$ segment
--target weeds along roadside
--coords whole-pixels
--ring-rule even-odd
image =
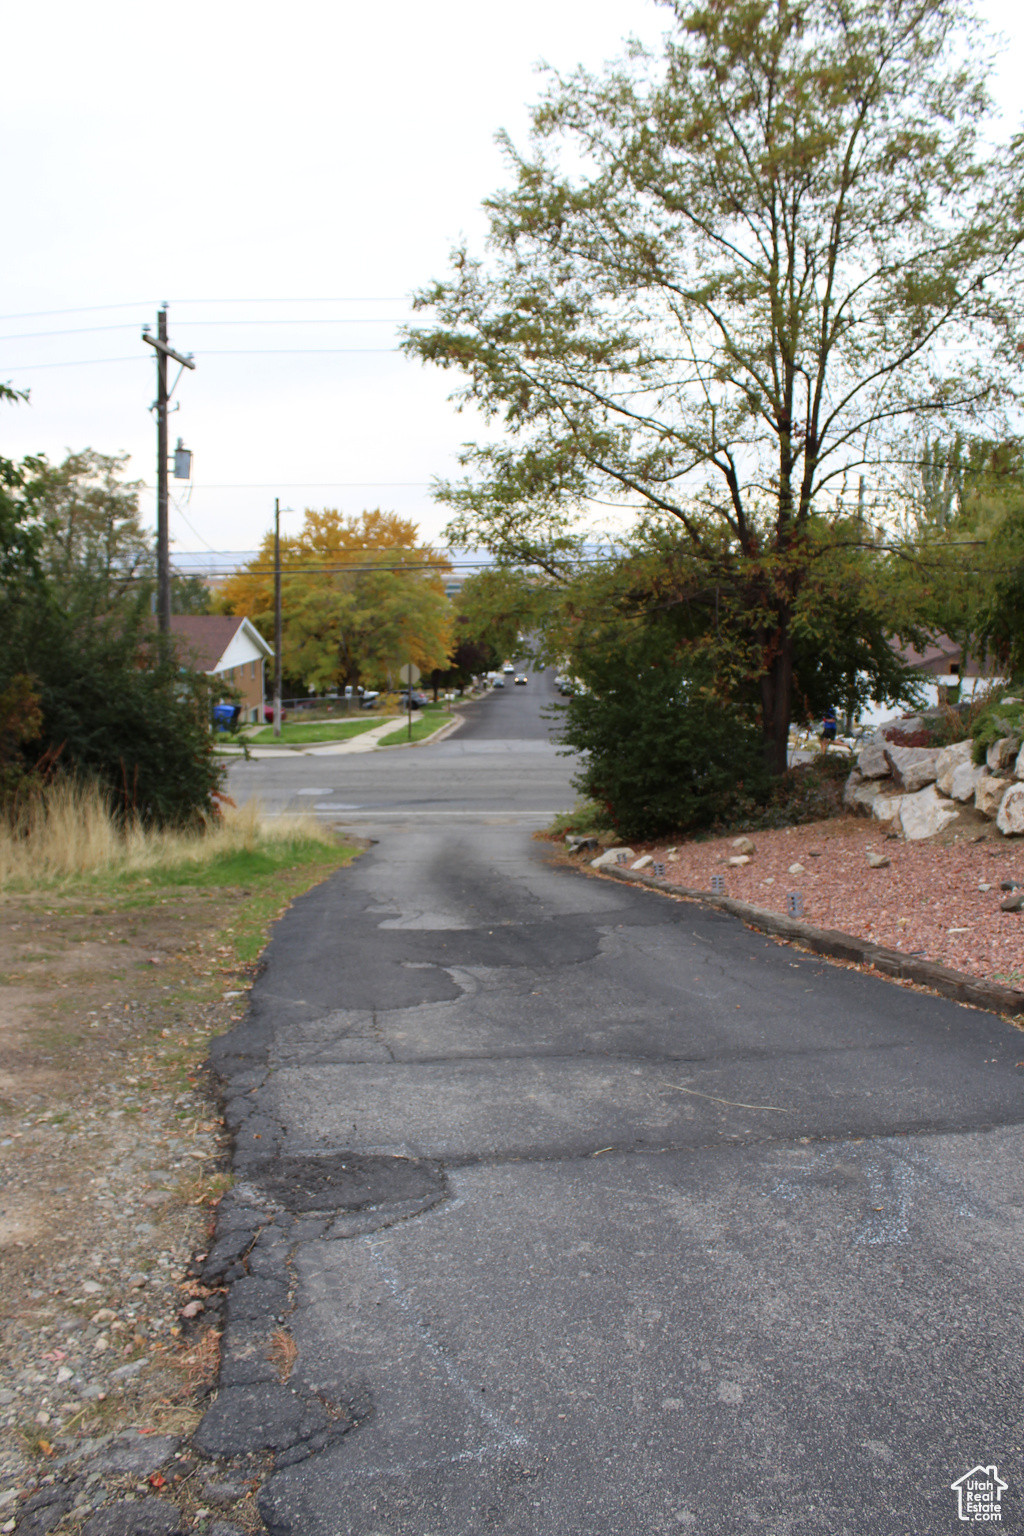
[[[268,927],[290,901],[350,860],[354,851],[313,820],[267,821],[248,806],[202,834],[117,832],[94,798],[65,796],[30,827],[0,836],[0,1038],[8,1066],[0,1092],[0,1240],[2,1343],[0,1363],[0,1493],[19,1500],[87,1438],[126,1426],[184,1435],[199,1418],[201,1397],[215,1375],[221,1299],[188,1274],[192,1259],[208,1242],[218,1201],[227,1183],[226,1141],[212,1084],[204,1068],[209,1040],[238,1018]]]

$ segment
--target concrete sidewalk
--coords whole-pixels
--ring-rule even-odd
[[[250,747],[249,756],[253,759],[280,759],[305,756],[323,757],[374,751],[384,738],[402,728],[405,723],[405,716],[392,716],[373,728],[353,737],[335,742],[311,743],[307,745]],[[429,737],[413,745],[423,745],[451,732],[461,721],[461,716],[457,714],[454,721],[448,721]],[[228,757],[242,757],[241,749],[225,747],[217,749],[219,754]],[[400,747],[406,743],[395,743]]]

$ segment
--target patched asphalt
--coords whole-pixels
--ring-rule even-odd
[[[484,812],[455,825],[389,821],[366,856],[296,904],[278,925],[245,1022],[217,1045],[236,1142],[236,1178],[207,1271],[230,1279],[221,1392],[197,1439],[213,1455],[263,1447],[277,1454],[260,1506],[273,1536],[475,1536],[488,1530],[544,1536],[751,1530],[781,1536],[913,1536],[959,1528],[951,1482],[980,1462],[1008,1480],[1003,1528],[1021,1527],[1024,1172],[1024,1036],[1000,1019],[805,955],[702,907],[564,869],[526,829]],[[281,1383],[266,1349],[274,1330],[287,1328],[299,1349],[293,1374]],[[492,754],[480,754],[489,778],[476,798],[500,798]],[[536,713],[536,692],[504,710],[504,721]]]

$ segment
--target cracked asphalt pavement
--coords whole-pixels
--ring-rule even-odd
[[[978,1463],[1000,1469],[1005,1529],[1024,1524],[1022,1034],[1007,1022],[775,944],[720,913],[565,868],[529,831],[571,798],[568,764],[549,745],[538,705],[551,688],[545,677],[482,702],[463,731],[432,748],[332,761],[250,764],[233,771],[234,793],[287,803],[358,804],[357,829],[381,839],[359,861],[299,901],[278,925],[245,1022],[218,1043],[237,1168],[207,1271],[231,1280],[220,1392],[196,1439],[210,1454],[275,1451],[260,1510],[273,1536],[593,1536],[750,1530],[770,1536],[919,1536],[959,1529],[951,1483]],[[287,1381],[267,1354],[278,1329],[298,1347]]]

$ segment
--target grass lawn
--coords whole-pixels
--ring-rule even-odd
[[[411,740],[417,742],[428,738],[454,718],[451,714],[429,707],[413,717]],[[408,724],[404,722],[399,729],[381,739],[377,745],[386,746],[397,745],[408,742],[410,738]]]
[[[358,735],[380,724],[381,717],[370,714],[367,718],[347,721],[331,721],[315,723],[283,723],[281,731],[281,738],[274,738],[272,725],[247,738],[250,745],[272,745],[278,740],[283,744],[300,744],[344,740]]]

